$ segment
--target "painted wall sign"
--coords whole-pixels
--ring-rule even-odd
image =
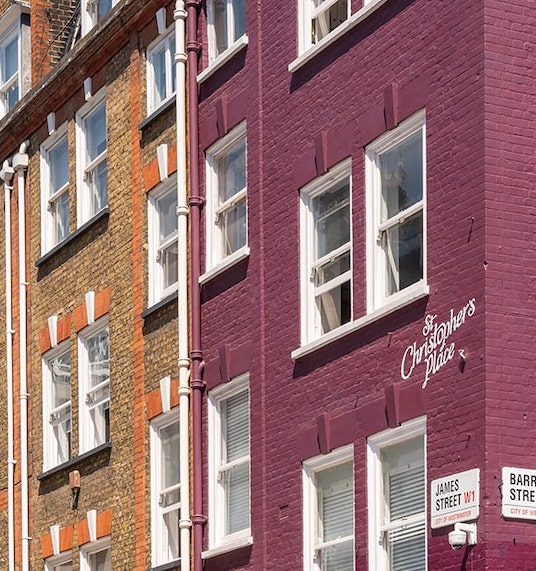
[[[476,310],[475,298],[470,298],[467,303],[456,312],[452,307],[450,311],[450,317],[444,321],[437,321],[437,314],[426,314],[422,331],[424,339],[421,343],[416,341],[407,347],[404,353],[401,364],[401,379],[409,379],[418,365],[425,363],[425,373],[422,388],[426,387],[431,376],[437,372],[455,356],[455,342],[448,343],[450,336],[465,323],[467,319],[473,316]]]
[[[475,520],[479,515],[479,469],[476,468],[431,481],[431,493],[430,497],[431,507],[431,529],[452,525],[457,522]]]
[[[536,520],[536,470],[510,467],[502,467],[502,513],[503,517],[526,519]]]

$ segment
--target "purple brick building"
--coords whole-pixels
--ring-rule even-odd
[[[208,0],[199,17],[198,132],[191,139],[200,177],[192,182],[193,207],[199,209],[201,224],[193,246],[194,265],[199,261],[202,384],[194,372],[193,388],[202,396],[194,426],[194,460],[202,463],[202,478],[194,472],[194,569],[216,570],[393,571],[536,570],[536,393],[534,379],[536,138],[536,13],[531,1],[311,0],[278,1]],[[459,550],[450,549],[449,534],[461,522],[458,539],[466,544]]]

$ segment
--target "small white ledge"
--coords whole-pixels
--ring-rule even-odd
[[[334,43],[342,36],[366,18],[388,0],[373,0],[367,3],[347,20],[317,43],[309,48],[289,64],[288,70],[292,73],[312,59],[320,52],[328,46]]]
[[[246,547],[253,545],[253,536],[244,536],[233,541],[223,544],[219,546],[202,552],[201,556],[203,560],[207,559],[236,550],[241,548]]]
[[[199,283],[202,284],[207,282],[224,272],[229,268],[245,258],[249,257],[250,253],[250,248],[247,246],[241,248],[223,260],[214,267],[203,274],[199,278]]]
[[[345,324],[333,330],[319,338],[291,352],[291,356],[293,360],[297,360],[306,355],[326,346],[331,343],[349,334],[367,326],[373,322],[382,318],[387,315],[416,301],[429,295],[429,286],[424,284],[417,284],[417,286],[409,288],[409,291],[400,293],[393,301],[373,311],[354,321]]]
[[[248,35],[243,35],[238,40],[211,62],[209,64],[206,68],[197,75],[197,81],[199,84],[204,81],[231,59],[248,44]]]

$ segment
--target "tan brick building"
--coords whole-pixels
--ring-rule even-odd
[[[5,200],[1,216],[2,237],[1,326],[5,334],[0,348],[1,385],[0,484],[0,568],[12,571],[45,570],[177,569],[179,557],[178,411],[177,188],[184,174],[177,175],[177,157],[175,40],[177,13],[175,3],[150,0],[58,0],[9,3],[0,2],[0,161]]]

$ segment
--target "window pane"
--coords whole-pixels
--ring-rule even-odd
[[[353,540],[325,547],[320,551],[321,571],[354,571],[354,551]]]
[[[350,217],[349,194],[349,181],[346,179],[331,189],[314,198],[312,207],[313,211],[316,241],[315,239],[316,259],[320,258],[342,245],[346,243],[350,240]]]
[[[19,99],[19,95],[18,84],[16,81],[9,89],[7,93],[7,108],[8,110],[12,108],[18,101]]]
[[[244,199],[222,213],[222,228],[224,243],[224,255],[227,256],[238,250],[246,244],[247,211],[246,200]]]
[[[388,295],[393,294],[418,281],[423,278],[423,213],[419,212],[405,221],[390,228],[384,233],[385,251],[387,259],[388,281]]]
[[[108,204],[107,195],[107,161],[105,160],[97,165],[90,174],[90,184],[92,203],[93,213],[96,213],[103,209]]]
[[[174,243],[162,251],[161,263],[163,268],[163,287],[166,288],[174,284],[178,281],[178,248],[176,242]]]
[[[112,4],[111,0],[98,0],[98,17],[99,21],[101,19],[111,10]]]
[[[87,148],[88,160],[91,162],[106,150],[106,110],[104,105],[103,105],[86,118],[86,124]]]
[[[153,53],[152,59],[154,75],[155,89],[155,104],[158,104],[166,98],[166,55],[165,44],[159,50]]]
[[[354,505],[353,478],[353,464],[349,462],[344,464],[325,469],[317,474],[316,479],[318,497],[319,523],[319,536],[323,542],[347,536],[353,535]]]
[[[160,243],[161,243],[177,232],[177,215],[176,211],[177,205],[177,195],[173,192],[169,192],[158,200],[157,209],[158,207]]]
[[[164,489],[179,483],[179,428],[178,421],[161,429],[160,433],[162,452],[162,487]]]
[[[49,155],[50,175],[51,195],[68,183],[68,177],[69,173],[68,166],[68,149],[67,140],[64,139],[50,150]]]
[[[55,237],[56,243],[62,241],[69,233],[69,198],[68,193],[63,193],[52,207],[53,211],[55,231],[56,236]]]
[[[425,571],[426,567],[426,552],[425,529],[425,522],[410,526],[406,526],[390,532],[389,535],[390,571]]]
[[[107,330],[105,330],[97,334],[87,340],[87,348],[90,370],[90,386],[93,387],[110,378],[109,357],[109,334]]]
[[[71,367],[70,353],[66,353],[66,354],[59,356],[50,363],[52,378],[53,402],[53,407],[55,408],[71,400],[71,375],[70,371]]]
[[[90,567],[91,571],[112,571],[111,561],[110,550],[108,549],[90,555]]]
[[[227,514],[227,526],[226,533],[233,533],[249,527],[249,504],[250,500],[249,496],[250,490],[249,479],[249,462],[235,467],[227,471],[225,475]]]
[[[245,34],[246,30],[245,12],[246,10],[245,0],[233,0],[232,5],[233,9],[234,27],[234,33],[233,42]]]
[[[382,222],[423,199],[423,164],[422,131],[420,130],[392,148],[380,155],[380,166],[382,182],[382,193],[384,205],[382,217]]]
[[[351,315],[351,283],[350,279],[317,297],[317,305],[320,313],[322,333],[326,333],[339,326],[350,321]]]
[[[243,138],[237,145],[218,161],[218,175],[219,181],[218,185],[219,193],[219,200],[220,204],[224,203],[238,192],[246,187],[246,142]]]
[[[174,510],[164,515],[164,521],[167,532],[167,546],[169,553],[168,560],[173,560],[180,557],[180,548],[179,525],[179,514],[178,510]]]
[[[249,455],[249,394],[247,390],[226,399],[223,404],[222,408],[224,412],[224,428],[223,432],[225,451],[225,462],[231,462],[239,458]]]
[[[312,20],[312,43],[316,43],[345,21],[348,17],[348,0],[340,0],[328,8]],[[325,0],[313,0],[313,5],[316,8],[325,2]]]
[[[224,51],[230,45],[228,40],[227,17],[227,13],[226,0],[213,0],[214,28],[216,44],[216,55],[218,55]]]
[[[2,78],[4,84],[6,82],[17,73],[19,68],[18,47],[18,35],[14,35],[4,46],[4,56],[2,64],[4,68]]]

